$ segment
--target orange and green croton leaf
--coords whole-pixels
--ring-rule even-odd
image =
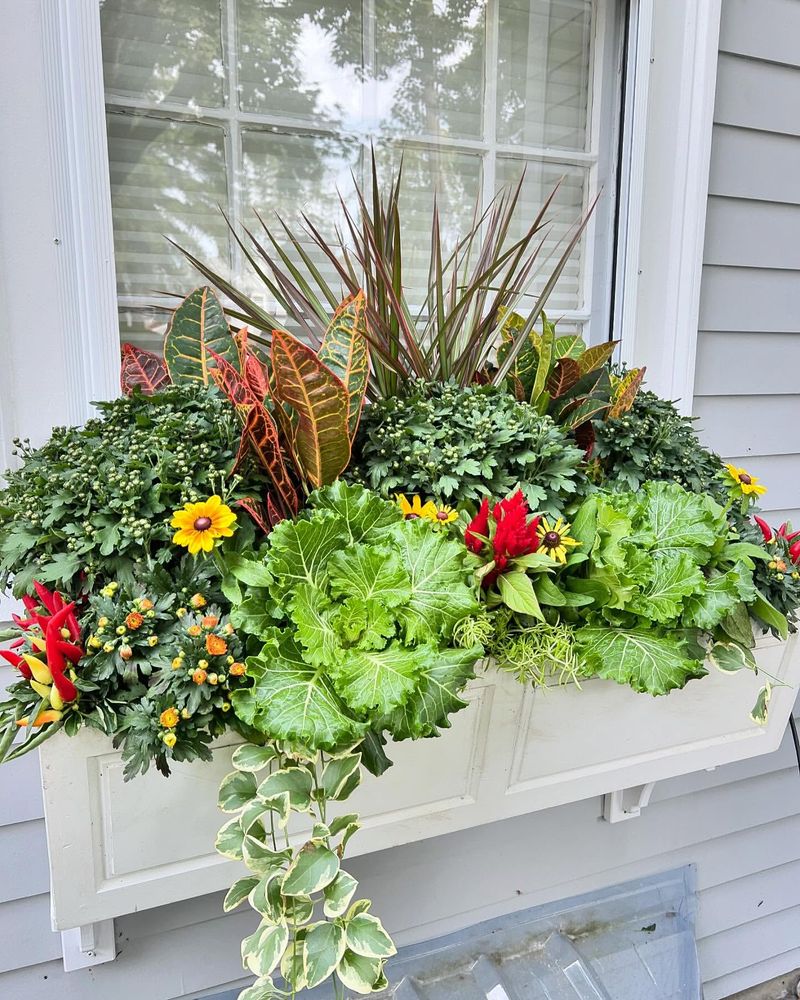
[[[187,296],[174,312],[165,338],[164,357],[172,382],[176,384],[184,383],[209,385],[212,380],[211,372],[214,366],[214,356],[221,356],[232,364],[237,362],[237,346],[231,335],[221,304],[210,288],[200,287]]]
[[[348,394],[348,423],[350,438],[354,438],[360,418],[368,382],[370,361],[367,334],[366,301],[362,290],[355,295],[346,298],[337,309],[324,335],[317,357],[343,382]]]
[[[293,443],[295,455],[304,478],[315,488],[332,483],[347,466],[350,458],[350,439],[348,427],[348,394],[343,383],[317,356],[315,352],[285,331],[275,330],[272,334],[272,372],[275,383],[275,395],[279,401],[288,404],[295,412],[298,420]]]

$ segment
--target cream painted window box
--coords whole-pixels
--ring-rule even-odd
[[[469,686],[470,707],[453,718],[453,727],[438,740],[404,743],[387,748],[396,765],[378,780],[369,775],[347,806],[361,813],[365,828],[351,841],[351,854],[367,853],[594,796],[647,786],[652,782],[774,751],[780,744],[800,681],[800,644],[794,636],[786,644],[767,637],[758,641],[757,658],[762,668],[785,684],[774,689],[767,726],[757,727],[748,716],[763,678],[746,671],[726,676],[712,668],[709,676],[665,697],[654,698],[601,679],[544,690],[523,689],[512,676],[489,669]],[[217,742],[213,762],[177,765],[168,781],[155,771],[124,784],[120,756],[105,737],[88,729],[72,739],[59,735],[42,745],[41,756],[52,887],[54,929],[97,926],[115,916],[227,888],[240,873],[240,866],[215,854],[214,838],[225,817],[216,810],[217,786],[230,767],[230,755],[238,739],[232,735]],[[92,934],[85,935],[83,950],[91,952]]]

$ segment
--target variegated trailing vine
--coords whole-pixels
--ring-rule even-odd
[[[341,866],[346,847],[360,825],[356,813],[334,813],[332,806],[344,802],[361,783],[361,756],[350,749],[333,755],[290,744],[275,743],[264,745],[246,744],[236,748],[232,761],[235,769],[222,780],[218,806],[233,816],[219,831],[215,847],[223,856],[244,862],[250,873],[234,882],[225,899],[224,910],[230,911],[247,901],[261,919],[256,928],[242,943],[242,966],[258,978],[254,984],[241,992],[238,1000],[270,1000],[294,996],[332,979],[337,997],[343,989],[362,995],[385,989],[384,963],[397,950],[366,898],[354,901],[359,882]]]

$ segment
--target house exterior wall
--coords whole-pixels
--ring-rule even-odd
[[[789,740],[773,755],[661,783],[640,819],[612,826],[601,820],[601,800],[593,799],[353,860],[350,867],[401,944],[428,938],[504,913],[688,863],[696,864],[700,897],[698,935],[707,1000],[715,1000],[800,965],[800,781]],[[800,516],[796,498],[800,481],[800,454],[792,443],[800,415],[797,374],[800,357],[800,259],[796,235],[800,213],[800,51],[800,4],[795,0],[725,0],[698,356],[695,408],[708,443],[763,475],[770,487],[767,507]],[[238,942],[254,925],[249,912],[221,916],[221,898],[215,894],[117,919],[118,957],[113,963],[65,975],[60,960],[60,937],[50,931],[46,845],[37,760],[32,756],[0,769],[0,996],[12,1000],[121,1000],[194,998],[217,992],[239,980]],[[0,89],[7,104],[0,113],[0,294],[3,392],[14,386],[16,430],[65,419],[66,403],[58,387],[47,393],[47,368],[35,399],[14,380],[14,360],[31,331],[53,322],[46,292],[54,237],[52,193],[39,162],[47,140],[40,87],[41,25],[35,0],[16,0],[14,18],[25,19],[24,30],[14,33],[14,58],[0,59]],[[163,815],[164,824],[180,823],[180,816]],[[0,667],[0,688],[11,675]]]

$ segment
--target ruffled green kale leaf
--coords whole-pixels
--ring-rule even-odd
[[[364,601],[377,600],[385,606],[393,609],[407,603],[411,596],[411,579],[398,551],[394,547],[357,544],[334,553],[330,559],[329,566],[331,592],[337,597],[357,597]]]
[[[419,521],[403,522],[394,530],[393,535],[402,555],[402,560],[411,577],[411,595],[408,603],[397,609],[398,617],[405,631],[405,640],[410,643],[423,643],[429,640],[439,643],[443,639],[449,639],[456,623],[463,618],[479,611],[479,605],[473,588],[468,585],[468,556],[463,545],[441,533],[434,532],[430,526]]]
[[[652,557],[644,553],[638,553],[635,568],[645,568],[643,588],[630,602],[627,609],[652,621],[665,624],[676,620],[680,616],[684,599],[696,593],[701,593],[706,587],[705,578],[694,560],[687,552],[672,549],[658,552]]]
[[[356,712],[387,714],[405,703],[417,687],[423,661],[429,652],[425,647],[409,648],[399,642],[392,642],[383,650],[350,649],[330,670],[335,689],[346,703]]]
[[[319,666],[335,662],[342,654],[342,647],[333,624],[333,613],[330,601],[324,591],[310,584],[305,583],[300,585],[295,592],[290,605],[291,616],[296,628],[298,637],[304,649],[305,658],[312,666]]]
[[[377,541],[384,533],[384,529],[402,519],[402,515],[396,504],[388,502],[360,485],[349,485],[343,480],[338,480],[331,485],[315,492],[311,496],[309,502],[316,511],[329,510],[337,514],[337,522],[347,536],[347,544]]]
[[[637,692],[663,695],[674,689],[681,688],[691,679],[704,677],[707,673],[702,660],[693,658],[688,651],[686,638],[680,633],[659,634],[651,630],[637,629],[625,630],[609,628],[587,627],[576,630],[575,635],[576,652],[583,665],[583,673],[595,675],[629,685]]]
[[[341,604],[333,616],[333,625],[340,640],[347,646],[357,645],[362,649],[382,649],[390,638],[395,635],[397,622],[393,614],[384,607],[376,600],[365,601],[357,597],[349,597]]]
[[[420,647],[424,654],[418,690],[404,705],[382,720],[375,728],[388,730],[395,740],[416,739],[437,736],[439,728],[450,728],[449,716],[467,707],[460,694],[468,681],[474,677],[474,669],[477,662],[484,654],[482,647],[476,646],[468,649],[449,649],[439,652],[432,648]]]
[[[301,585],[308,584],[324,590],[328,574],[328,563],[332,555],[347,545],[347,534],[342,519],[331,513],[320,513],[310,520],[300,519],[296,521],[286,520],[280,522],[271,532],[268,567],[275,581],[271,588],[272,596],[280,605]]]
[[[689,493],[676,483],[658,482],[649,482],[644,485],[640,503],[640,530],[652,534],[653,542],[648,547],[654,552],[677,550],[690,554],[695,561],[705,562],[718,539],[726,534],[727,528],[725,513],[708,495]]]
[[[275,739],[298,741],[309,746],[333,751],[358,742],[366,734],[367,726],[352,717],[336,692],[324,669],[312,666],[304,658],[302,649],[291,635],[276,633],[265,645],[260,655],[247,660],[248,674],[254,678],[254,688],[233,692],[232,701],[236,713],[245,723]]]
[[[751,572],[742,564],[738,564],[726,573],[715,572],[705,580],[697,593],[686,600],[684,607],[683,623],[688,626],[712,631],[726,619],[742,601],[753,600],[756,595]],[[747,629],[751,628],[748,620]]]

